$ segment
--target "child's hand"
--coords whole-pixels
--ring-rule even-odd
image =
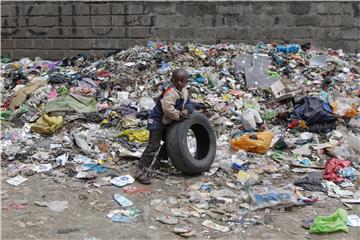
[[[180,119],[184,119],[189,117],[189,113],[187,109],[183,109],[180,113]]]

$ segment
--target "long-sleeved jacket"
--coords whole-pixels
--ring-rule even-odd
[[[162,95],[158,100],[155,107],[151,112],[148,119],[148,130],[158,130],[162,129],[173,121],[180,121],[180,111],[186,108],[191,115],[194,109],[193,105],[189,99],[189,94],[187,89],[183,87],[182,91],[178,91],[174,85],[170,81],[164,85]]]

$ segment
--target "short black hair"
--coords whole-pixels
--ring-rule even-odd
[[[179,76],[186,76],[187,78],[188,74],[187,73],[184,69],[179,68],[175,69],[172,73],[172,74],[171,78],[174,79],[178,77]]]

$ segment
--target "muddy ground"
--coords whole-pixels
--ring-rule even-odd
[[[161,223],[154,219],[160,214],[148,203],[153,199],[165,199],[171,196],[175,196],[189,185],[197,181],[224,181],[214,176],[205,176],[187,177],[183,183],[170,186],[165,184],[164,180],[158,179],[153,180],[151,193],[131,194],[124,193],[122,189],[114,186],[103,186],[97,188],[75,178],[64,177],[56,178],[42,174],[37,174],[30,177],[28,181],[19,186],[11,186],[4,181],[8,178],[3,172],[1,179],[2,187],[1,239],[85,239],[89,240],[108,239],[183,239],[170,231],[175,227]],[[284,209],[272,208],[270,223],[266,225],[259,223],[245,229],[234,225],[232,231],[225,233],[218,232],[201,225],[203,219],[192,217],[186,221],[180,220],[178,225],[191,225],[198,235],[189,239],[322,239],[360,239],[360,227],[349,227],[349,233],[335,233],[321,236],[307,233],[309,231],[301,227],[302,221],[313,217],[317,214],[327,215],[335,212],[337,208],[347,208],[337,200],[329,197],[324,201],[318,202],[313,205]],[[116,223],[105,217],[110,211],[121,207],[113,199],[114,193],[120,193],[132,200],[141,211],[138,222],[133,224]],[[62,212],[54,212],[48,208],[35,205],[35,201],[56,201],[61,201],[65,200],[69,202],[69,207]],[[360,214],[360,205],[352,205],[352,209],[347,209],[349,214]],[[118,169],[114,170],[121,174],[133,174],[134,167],[124,170]],[[256,212],[251,212],[250,217],[258,216],[262,217],[266,214],[263,209]],[[24,208],[16,209],[12,203],[20,203]],[[140,185],[136,181],[133,185]],[[216,223],[224,225],[221,221]]]

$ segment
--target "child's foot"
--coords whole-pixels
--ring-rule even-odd
[[[147,184],[145,185],[151,184],[151,179],[148,172],[143,170],[142,168],[138,168],[135,173],[135,179],[141,183],[142,184]]]

